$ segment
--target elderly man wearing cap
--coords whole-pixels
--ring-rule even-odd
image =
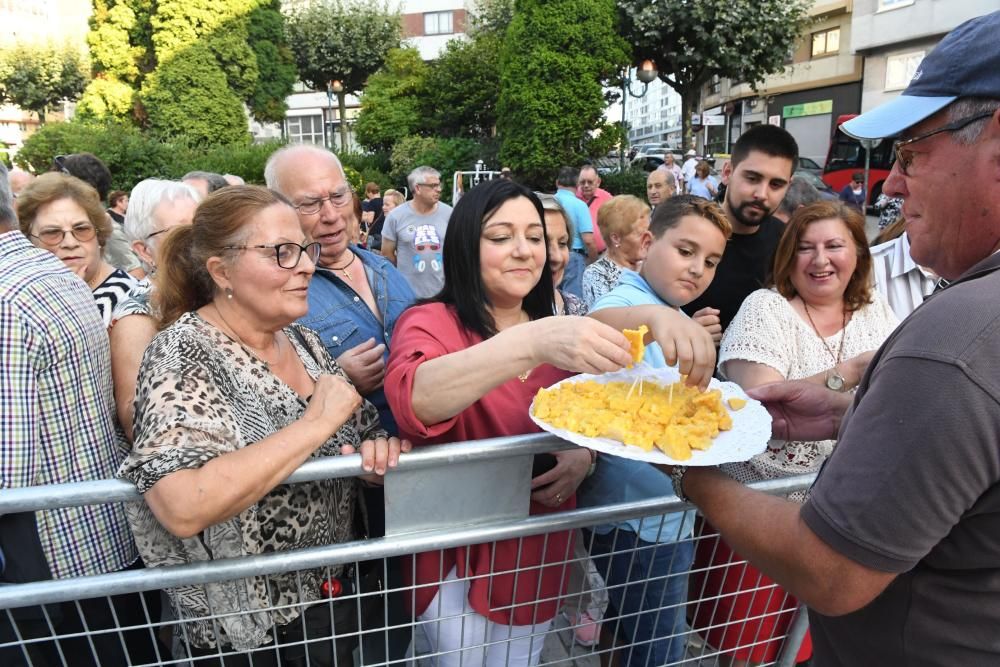
[[[843,125],[845,132],[864,139],[895,137],[896,161],[883,192],[902,199],[913,260],[954,282],[931,297],[901,324],[876,355],[854,398],[805,382],[772,384],[750,392],[765,402],[774,417],[774,437],[790,439],[831,438],[839,432],[837,447],[821,472],[804,506],[753,491],[709,468],[670,469],[677,495],[689,497],[732,546],[809,606],[816,667],[881,665],[999,665],[1000,661],[1000,337],[1000,101],[1000,51],[993,42],[1000,31],[1000,11],[959,25],[926,57],[902,96]]]

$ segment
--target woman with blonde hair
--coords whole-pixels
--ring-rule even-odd
[[[585,269],[583,277],[583,300],[588,309],[602,296],[617,286],[623,269],[638,271],[641,263],[645,258],[646,251],[641,242],[644,233],[649,227],[650,207],[637,197],[630,195],[619,195],[605,202],[598,211],[598,226],[607,244],[607,250],[600,258]]]

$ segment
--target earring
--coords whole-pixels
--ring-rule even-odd
[[[225,288],[225,292],[227,299],[232,300],[234,295],[233,290],[230,288]]]

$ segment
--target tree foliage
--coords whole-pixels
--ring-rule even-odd
[[[277,122],[284,117],[285,103],[297,77],[292,56],[286,44],[279,0],[95,0],[89,39],[95,77],[81,99],[80,113],[87,118],[127,121],[152,130],[159,136],[182,137],[186,134],[182,123],[167,120],[188,115],[195,119],[194,143],[232,141],[238,116],[242,125],[246,126],[243,105],[261,122]],[[201,128],[206,119],[219,112],[217,132]],[[197,92],[184,89],[187,84],[222,86]],[[183,132],[175,136],[164,132]]]
[[[644,0],[618,0],[623,34],[632,46],[636,62],[647,58],[654,59],[662,80],[681,94],[685,147],[690,141],[690,111],[699,108],[701,88],[715,76],[754,83],[762,80],[765,76],[782,70],[788,55],[806,24],[810,0],[697,0],[661,0],[655,3]]]
[[[75,100],[83,90],[87,80],[87,68],[79,51],[74,47],[67,45],[60,47],[50,44],[39,45],[23,43],[18,43],[0,52],[0,98],[22,108],[37,113],[41,122],[45,123],[45,114],[63,100]]]
[[[627,43],[617,34],[617,16],[613,0],[524,0],[517,3],[517,10],[508,28],[501,53],[501,78],[497,129],[502,143],[501,160],[534,184],[550,184],[560,165],[579,163],[582,157],[595,150],[592,130],[605,127],[603,114],[606,104],[602,87],[628,62]]]
[[[401,37],[401,21],[398,11],[391,10],[388,4],[367,3],[360,0],[331,0],[327,2],[316,2],[286,16],[286,31],[302,81],[315,90],[325,91],[330,80],[340,80],[347,93],[361,91],[370,76],[382,67],[389,50],[399,46]]]
[[[419,52],[415,48],[408,47],[389,51],[384,69],[371,76],[361,100],[361,110],[355,125],[355,135],[360,144],[372,150],[388,151],[398,141],[407,136],[420,133],[425,125],[425,103],[424,98],[429,67],[421,58]]]
[[[470,170],[480,154],[480,145],[471,139],[410,136],[403,138],[395,144],[391,156],[392,167],[390,175],[395,183],[404,183],[409,172],[418,166],[429,165],[441,172],[442,200],[449,201],[452,197],[452,175],[455,171]]]
[[[82,152],[91,152],[101,157],[112,173],[112,188],[129,191],[140,180],[151,177],[176,179],[188,172],[197,169],[239,175],[251,183],[263,183],[263,171],[267,158],[283,144],[275,142],[256,144],[235,144],[215,146],[208,148],[195,147],[182,143],[163,142],[131,125],[76,120],[69,122],[50,122],[28,138],[15,158],[19,166],[40,172],[48,170],[55,155]]]
[[[429,129],[439,136],[485,139],[493,136],[497,118],[497,107],[500,85],[500,64],[497,56],[502,46],[502,37],[493,33],[484,33],[467,40],[452,39],[429,69],[424,94]]]

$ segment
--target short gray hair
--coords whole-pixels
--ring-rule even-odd
[[[822,200],[821,194],[813,185],[803,178],[793,176],[791,183],[782,201],[778,207],[789,215],[789,216],[799,208]]]
[[[552,212],[560,214],[563,218],[565,222],[569,236],[572,240],[574,234],[574,230],[572,222],[570,218],[567,214],[564,208],[556,197],[551,194],[537,192],[535,193],[542,205],[543,211],[548,212]]]
[[[965,97],[957,100],[949,106],[947,116],[948,122],[953,122],[981,114],[990,113],[995,113],[1000,106],[1000,99],[981,97]],[[978,141],[987,124],[988,118],[983,118],[968,125],[960,130],[950,133],[955,142],[964,145],[970,145]]]
[[[126,236],[132,241],[144,241],[154,232],[153,217],[156,209],[162,202],[170,202],[182,199],[190,199],[196,203],[201,202],[201,195],[194,187],[181,182],[150,178],[143,180],[134,187],[129,196],[129,206],[125,216],[124,229]]]
[[[663,172],[666,176],[666,182],[671,188],[676,189],[677,185],[676,178],[672,170],[666,169],[663,165],[659,165],[655,171]]]
[[[214,172],[198,171],[191,171],[184,175],[181,180],[183,181],[192,180],[203,180],[207,183],[208,189],[208,194],[228,186],[229,184],[222,175]]]
[[[419,166],[411,171],[407,177],[407,182],[411,192],[415,190],[417,185],[423,184],[427,177],[430,176],[436,177],[440,179],[441,176],[439,171],[429,166],[423,165],[425,166]]]
[[[338,157],[330,151],[310,144],[291,144],[283,147],[271,154],[266,163],[264,170],[264,176],[266,187],[283,195],[287,196],[281,185],[279,173],[279,164],[287,157],[297,153],[307,153],[325,157],[331,160],[346,182],[346,176],[342,164]]]
[[[18,225],[16,215],[13,206],[13,199],[8,178],[8,171],[3,162],[0,162],[0,233],[6,232],[16,229]]]

